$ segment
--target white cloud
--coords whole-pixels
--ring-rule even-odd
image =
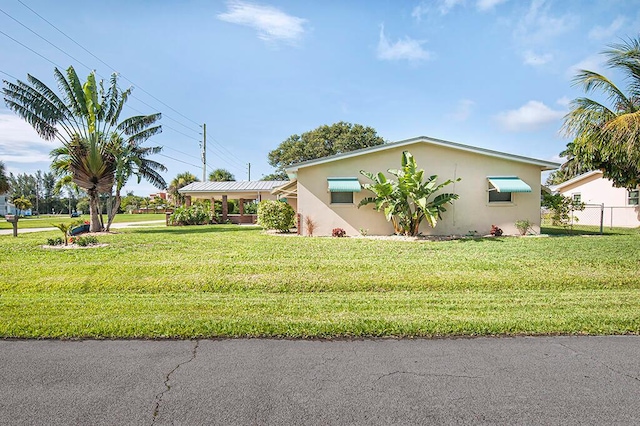
[[[482,12],[488,11],[494,8],[498,5],[504,3],[509,0],[478,0],[476,4],[477,9]]]
[[[301,38],[305,31],[304,25],[308,20],[301,18],[289,15],[274,7],[236,0],[227,1],[228,12],[217,14],[217,18],[223,21],[250,27],[256,30],[260,39],[269,42],[277,42],[281,41],[291,44],[296,44]]]
[[[602,58],[598,55],[592,55],[587,57],[581,61],[569,67],[566,72],[566,76],[571,79],[581,70],[587,70],[596,72],[601,74],[603,71],[603,67]]]
[[[619,16],[607,27],[597,26],[592,29],[589,33],[589,38],[597,40],[608,39],[614,36],[617,32],[624,24],[626,20],[623,16]]]
[[[377,51],[377,57],[381,60],[403,60],[416,61],[432,59],[433,55],[432,53],[423,49],[422,46],[425,42],[407,37],[403,40],[399,40],[394,43],[391,43],[384,34],[384,26],[381,26]]]
[[[553,55],[549,53],[543,54],[537,54],[530,50],[528,50],[523,53],[524,59],[524,64],[534,66],[538,66],[543,65],[549,62],[553,59]]]
[[[553,110],[541,102],[532,100],[528,102],[524,105],[517,109],[504,112],[497,114],[494,118],[504,130],[513,132],[537,130],[545,125],[559,120],[565,115],[565,111],[559,110]]]
[[[461,122],[466,121],[469,117],[476,102],[467,99],[463,99],[458,102],[456,110],[452,113],[446,116],[454,121]]]
[[[51,150],[61,145],[56,141],[46,141],[40,138],[32,127],[18,116],[8,111],[0,111],[0,159],[6,163],[18,163],[26,165],[39,162],[51,162],[49,154]],[[17,168],[8,166],[8,170],[16,170]]]
[[[547,5],[545,0],[533,0],[527,12],[520,20],[515,31],[515,35],[523,44],[530,45],[534,45],[543,44],[549,42],[556,37],[572,29],[577,23],[577,17],[567,14],[559,17],[553,16],[549,13],[549,5]]]
[[[565,96],[563,96],[556,101],[557,104],[566,108],[567,107],[568,107],[571,101],[572,100]]]
[[[445,15],[449,13],[452,9],[459,5],[464,5],[466,0],[440,0],[436,2],[432,1],[428,2],[424,1],[413,8],[412,13],[412,17],[419,21],[423,18],[422,17],[431,13],[436,12],[441,15]],[[490,1],[497,1],[495,0],[487,0]],[[496,0],[499,1],[505,1],[503,0]]]

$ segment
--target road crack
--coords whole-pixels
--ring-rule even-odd
[[[191,357],[187,360],[180,363],[169,372],[165,377],[164,383],[165,389],[161,392],[155,396],[156,405],[154,409],[153,416],[152,424],[154,425],[160,411],[161,406],[164,395],[171,390],[171,386],[169,383],[171,379],[171,375],[175,372],[181,367],[195,360],[200,341],[196,340],[194,346],[191,351]]]
[[[452,374],[423,373],[420,373],[408,371],[395,371],[382,375],[374,381],[378,381],[384,378],[394,375],[400,374],[404,374],[411,375],[419,377],[440,377],[457,378],[480,379],[485,378],[482,376],[460,375]]]
[[[587,358],[587,359],[604,367],[613,373],[633,380],[640,382],[640,378],[626,373],[618,370],[595,358],[586,353],[581,352],[572,348],[566,344],[560,342],[559,345],[571,351],[578,356],[583,356]]]

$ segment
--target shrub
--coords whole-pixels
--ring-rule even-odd
[[[532,230],[532,223],[527,219],[523,220],[519,220],[515,222],[515,225],[521,235],[526,235],[529,230]]]
[[[503,235],[503,230],[495,225],[491,225],[491,229],[490,233],[493,237],[494,236],[498,237]]]
[[[211,223],[215,217],[212,211],[207,208],[205,204],[195,204],[189,207],[179,207],[170,216],[169,220],[172,225],[199,225]]]
[[[286,202],[269,200],[264,200],[258,205],[257,221],[259,225],[266,229],[272,229],[287,233],[294,225],[295,212],[291,206]]]
[[[78,237],[76,238],[76,242],[79,246],[84,247],[98,244],[98,239],[94,236],[88,235],[90,236]]]
[[[51,246],[62,245],[64,244],[64,240],[62,238],[58,237],[53,239],[51,238],[47,239],[47,245]]]
[[[580,202],[575,202],[572,198],[566,197],[561,194],[543,194],[542,206],[550,210],[551,214],[552,225],[567,227],[579,219],[573,216],[573,211],[581,211],[585,209],[585,204]]]
[[[311,218],[310,216],[306,216],[305,219],[305,224],[307,231],[307,235],[309,236],[313,236],[316,224],[315,223]]]
[[[332,231],[332,236],[335,237],[340,237],[338,238],[344,237],[346,236],[346,232],[344,229],[340,228],[334,228]]]

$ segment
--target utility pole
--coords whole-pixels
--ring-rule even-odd
[[[202,127],[203,129],[203,134],[202,153],[203,173],[203,182],[207,182],[206,169],[207,171],[206,162],[206,123],[204,123]]]
[[[248,181],[251,181],[251,163],[248,163]]]

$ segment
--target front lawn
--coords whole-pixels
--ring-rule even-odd
[[[351,238],[278,237],[264,234],[257,228],[227,225],[191,227],[146,227],[98,237],[109,247],[81,250],[44,250],[40,246],[59,232],[51,232],[0,237],[0,337],[122,337],[126,338],[252,336],[313,337],[350,336],[413,336],[575,333],[596,334],[640,333],[640,264],[639,235],[577,236],[564,237],[475,239],[441,242],[409,242]]]
[[[53,224],[64,223],[70,223],[79,220],[89,221],[89,215],[87,214],[72,219],[69,215],[44,215],[20,218],[18,222],[18,230],[30,228],[46,228],[53,227]],[[158,220],[165,220],[165,213],[159,214],[152,213],[150,214],[117,214],[114,219],[113,223],[138,222],[144,222]],[[8,222],[3,218],[0,218],[0,229],[12,229],[12,224]],[[107,216],[103,215],[106,224]]]

